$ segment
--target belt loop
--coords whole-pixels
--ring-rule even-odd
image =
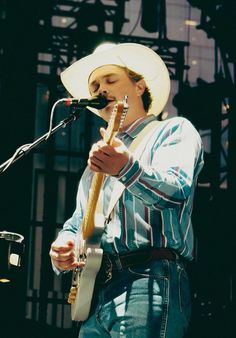
[[[180,261],[180,257],[178,253],[174,250],[171,250],[175,257],[176,262],[177,261]]]
[[[122,270],[123,269],[122,264],[118,253],[115,257],[115,263],[117,267],[118,270]]]

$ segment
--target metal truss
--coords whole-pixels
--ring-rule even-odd
[[[217,172],[214,176],[213,188],[218,189],[219,187],[226,188],[234,194],[236,189],[234,174],[236,167],[235,163],[236,141],[235,137],[236,109],[235,89],[236,85],[236,55],[235,44],[233,43],[232,36],[236,30],[235,16],[236,14],[236,5],[235,1],[219,1],[187,0],[191,5],[198,7],[201,11],[200,24],[196,27],[205,31],[208,37],[215,39],[215,73],[216,85],[221,88],[216,93],[221,99],[221,110],[216,115],[216,120],[212,128],[212,154],[214,171]]]
[[[98,44],[104,41],[112,41],[117,43],[130,42],[141,43],[151,48],[161,56],[165,62],[169,70],[171,78],[182,82],[184,69],[189,69],[184,60],[184,48],[190,44],[187,42],[170,40],[166,39],[146,38],[137,36],[121,34],[122,26],[127,20],[125,17],[125,9],[124,5],[127,0],[119,1],[111,1],[111,4],[104,4],[100,1],[96,1],[92,3],[87,1],[62,1],[55,1],[51,9],[51,19],[49,20],[44,13],[39,21],[38,70],[38,77],[47,81],[47,75],[58,74],[75,60],[90,53]],[[110,30],[106,29],[106,23],[110,23],[112,26]],[[87,13],[89,13],[89,20],[86,21]]]

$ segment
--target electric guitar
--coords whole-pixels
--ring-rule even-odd
[[[79,321],[83,321],[87,319],[89,314],[96,277],[101,266],[103,251],[100,247],[100,241],[104,229],[105,219],[102,208],[102,195],[103,191],[101,189],[105,174],[99,172],[94,174],[91,185],[85,215],[81,226],[82,228],[82,237],[79,241],[79,260],[85,262],[85,266],[82,268],[77,268],[73,270],[72,283],[68,300],[71,305],[71,314],[72,320]],[[122,101],[118,101],[114,107],[103,139],[108,144],[112,144],[112,140],[118,132],[122,125],[127,112],[128,111],[127,98]]]

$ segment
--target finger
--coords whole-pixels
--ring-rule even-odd
[[[93,160],[92,162],[91,159],[87,159],[89,160],[87,162],[89,167],[92,171],[96,171],[101,172],[102,170],[101,165],[100,163],[102,162],[95,164]]]
[[[98,150],[99,150],[103,147],[107,145],[107,143],[102,140],[100,140],[95,144],[98,146]]]
[[[75,253],[74,251],[66,252],[56,251],[52,249],[51,249],[49,253],[49,254],[51,257],[53,259],[59,262],[62,262],[70,260],[74,260],[75,258]]]
[[[71,245],[73,244],[68,245],[66,244],[62,245],[61,243],[61,245],[56,243],[54,245],[54,242],[51,246],[51,249],[56,252],[66,252],[64,253],[71,251],[73,249],[74,245],[75,244]]]
[[[72,240],[68,240],[66,243],[68,246],[72,248],[73,246],[74,248],[74,241]]]
[[[78,261],[74,262],[72,265],[71,263],[71,268],[80,267],[84,267],[85,266],[85,262],[83,261],[79,262]]]
[[[111,157],[112,154],[114,154],[114,148],[110,145],[107,144],[103,142],[103,143],[100,144],[99,149],[96,153],[96,150],[92,155],[97,158],[100,159],[101,159],[101,161],[105,160],[107,156],[110,157]]]
[[[71,270],[77,267],[79,267],[83,268],[85,264],[85,262],[84,261],[70,260],[64,261],[60,262],[62,261],[53,260],[54,265],[59,269],[64,270]]]
[[[53,261],[53,263],[58,269],[63,270],[71,270],[77,267],[79,263],[73,262],[61,262]]]
[[[105,128],[101,127],[100,129],[100,133],[103,139],[104,139],[105,133],[106,132]]]
[[[91,149],[90,150],[89,154],[92,154],[99,151],[99,147],[97,142],[96,144],[92,145]]]
[[[96,158],[96,159],[101,161],[102,160],[102,156],[104,155],[106,147],[107,147],[107,144],[103,143],[105,142],[101,142],[99,145],[99,141],[95,146],[92,147],[89,153],[89,158],[92,159]]]
[[[118,147],[123,145],[123,142],[119,139],[116,137],[112,140],[112,146],[114,147]]]
[[[52,259],[59,260],[66,260],[69,258],[75,259],[74,258],[75,256],[74,243],[73,241],[69,241],[68,246],[56,246],[52,245],[50,249],[49,254],[50,255]]]
[[[91,151],[89,154],[89,159],[92,161],[97,160],[95,161],[100,161],[100,162],[102,161],[101,157],[103,154],[104,153],[100,150],[98,151]]]

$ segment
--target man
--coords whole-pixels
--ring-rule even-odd
[[[83,266],[87,262],[78,262],[75,247],[78,246],[76,234],[81,232],[81,226],[84,216],[93,173],[104,173],[105,177],[102,188],[103,192],[103,209],[106,213],[116,181],[120,181],[124,189],[112,211],[108,221],[105,225],[101,240],[101,247],[112,264],[111,279],[106,281],[103,264],[100,272],[97,277],[92,308],[89,317],[82,325],[79,337],[91,338],[100,337],[180,338],[184,336],[190,319],[190,298],[188,280],[185,269],[185,263],[193,258],[193,234],[191,222],[191,216],[194,192],[198,175],[203,165],[203,152],[200,136],[189,121],[181,117],[175,117],[155,124],[140,154],[130,150],[134,141],[151,122],[157,120],[157,116],[163,109],[168,99],[170,84],[168,72],[164,63],[154,51],[142,45],[129,43],[110,46],[110,49],[100,50],[74,63],[62,73],[62,81],[67,90],[75,97],[80,98],[92,95],[103,95],[108,99],[108,106],[98,111],[90,109],[108,121],[117,100],[122,100],[127,94],[129,108],[122,127],[112,144],[107,144],[102,140],[93,145],[88,157],[88,165],[80,181],[77,198],[77,206],[73,215],[64,225],[63,229],[51,247],[50,254],[54,268],[56,272],[71,270],[78,266]],[[100,134],[104,136],[104,128]]]

